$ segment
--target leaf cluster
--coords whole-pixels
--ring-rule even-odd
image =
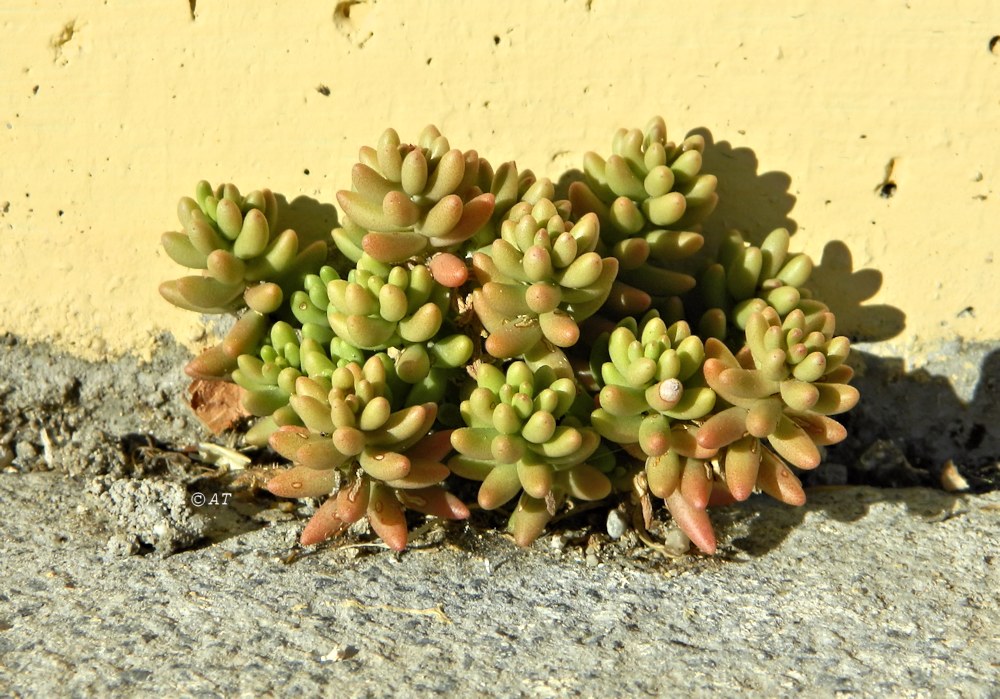
[[[281,497],[327,498],[302,535],[304,545],[335,535],[363,517],[393,549],[407,545],[405,509],[455,520],[469,516],[468,507],[447,489],[451,477],[478,481],[477,506],[496,510],[516,501],[508,525],[518,544],[529,545],[567,502],[604,500],[621,492],[660,497],[679,526],[703,552],[717,546],[706,508],[762,491],[795,506],[806,500],[793,468],[816,468],[825,446],[845,439],[845,429],[831,417],[853,407],[860,395],[849,383],[848,340],[835,334],[835,317],[806,287],[813,263],[805,254],[789,252],[789,232],[775,229],[756,247],[737,231],[707,242],[701,225],[718,203],[716,175],[701,173],[705,141],[697,135],[671,143],[663,119],[653,118],[644,129],[619,129],[607,157],[590,151],[583,157],[583,177],[559,197],[552,182],[507,162],[495,168],[475,151],[455,150],[436,128],[428,127],[410,144],[388,128],[373,147],[362,147],[351,175],[352,187],[335,195],[344,215],[328,239],[299,250],[296,231],[283,228],[275,197],[266,188],[243,197],[234,185],[197,184],[195,198],[182,197],[178,209],[182,231],[163,234],[162,243],[172,260],[203,272],[162,284],[161,295],[176,305],[201,313],[232,312],[239,317],[226,337],[187,365],[191,376],[235,381],[243,390],[243,406],[258,419],[246,439],[269,447],[293,463],[267,487]]]

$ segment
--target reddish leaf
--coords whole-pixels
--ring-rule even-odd
[[[311,434],[307,428],[299,426],[289,425],[280,428],[270,435],[268,442],[270,447],[276,452],[287,459],[294,459],[296,452],[308,442]]]
[[[470,513],[466,505],[456,497],[439,486],[420,489],[397,491],[397,497],[406,508],[425,514],[452,520],[468,519]]]
[[[296,466],[280,473],[269,481],[266,487],[273,494],[280,497],[297,498],[316,498],[326,496],[332,491],[336,484],[338,473],[334,470],[319,470],[301,466]]]
[[[300,537],[300,545],[307,546],[316,544],[340,534],[347,528],[348,524],[342,521],[337,515],[337,500],[331,497],[320,507],[307,524]]]
[[[431,259],[428,266],[435,280],[444,287],[455,288],[462,286],[467,280],[469,275],[467,266],[463,260],[455,255],[448,253],[441,253]]]
[[[757,480],[757,484],[765,493],[786,504],[796,506],[800,506],[806,503],[806,496],[799,480],[783,461],[767,449],[762,449],[760,465]]]
[[[527,547],[543,532],[545,527],[553,516],[548,510],[545,500],[534,498],[525,493],[523,493],[516,508],[509,521],[509,527],[518,546]]]
[[[398,551],[405,549],[407,541],[407,527],[402,507],[391,489],[376,483],[372,483],[368,512],[369,521],[376,534],[392,549]]]
[[[361,519],[367,511],[370,497],[370,481],[366,478],[362,477],[345,486],[338,492],[336,500],[338,517],[344,522],[353,523]]]
[[[418,489],[436,485],[449,476],[449,470],[444,464],[430,460],[407,457],[410,461],[410,470],[403,478],[387,481],[387,485],[394,488],[411,489]]]
[[[192,379],[215,380],[227,380],[231,372],[237,368],[237,361],[224,353],[221,343],[206,349],[188,363],[184,368],[185,373]]]
[[[666,498],[666,505],[674,520],[679,527],[702,552],[710,555],[716,552],[716,541],[710,520],[705,510],[696,508],[689,503],[682,495],[680,489],[676,489],[671,495]]]
[[[739,407],[732,407],[715,414],[702,424],[697,430],[696,439],[698,445],[706,449],[718,449],[741,439],[746,433],[746,420],[749,410]]]
[[[710,494],[712,481],[707,474],[706,465],[700,460],[688,458],[685,462],[681,478],[679,491],[685,500],[694,508],[703,510],[707,507]]]
[[[451,441],[451,437],[453,430],[441,430],[428,435],[424,437],[418,442],[407,450],[406,454],[411,460],[416,459],[425,459],[435,461],[442,461],[453,449]]]

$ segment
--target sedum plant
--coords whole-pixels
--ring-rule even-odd
[[[567,496],[588,501],[601,500],[609,495],[612,486],[606,475],[588,462],[600,445],[600,437],[595,430],[584,425],[574,412],[583,415],[575,382],[567,377],[557,378],[553,369],[545,365],[534,372],[523,360],[509,364],[506,374],[492,364],[479,363],[475,368],[476,386],[460,408],[466,426],[453,431],[450,442],[458,453],[448,463],[455,474],[481,482],[477,500],[480,507],[490,511],[504,505],[520,494],[518,503],[509,521],[509,527],[519,545],[528,545],[538,536]]]
[[[274,495],[323,500],[301,536],[302,545],[318,543],[365,519],[387,546],[400,551],[408,541],[407,511],[449,519],[466,519],[470,508],[453,491],[459,482],[478,483],[474,507],[503,512],[516,543],[529,546],[561,510],[579,502],[614,504],[631,496],[661,498],[674,521],[703,553],[717,548],[707,508],[763,492],[793,506],[805,503],[805,493],[793,469],[816,468],[826,446],[845,439],[845,428],[832,417],[853,408],[860,396],[850,385],[849,340],[836,334],[835,316],[806,287],[813,265],[807,255],[791,252],[788,231],[770,231],[757,246],[737,230],[712,240],[700,228],[717,204],[717,176],[701,172],[705,142],[699,135],[671,143],[663,119],[653,118],[644,129],[619,129],[607,156],[586,152],[582,172],[560,199],[552,182],[506,162],[495,168],[475,151],[457,150],[432,126],[408,144],[388,128],[374,147],[364,146],[351,173],[351,188],[335,195],[343,214],[328,240],[300,249],[295,232],[281,229],[276,197],[265,189],[242,196],[234,185],[197,184],[195,198],[182,198],[178,210],[183,231],[164,234],[162,244],[172,260],[201,272],[160,285],[166,301],[199,313],[232,313],[238,318],[221,342],[197,356],[186,369],[195,378],[233,381],[242,388],[243,408],[256,419],[245,436],[248,443],[269,448],[292,463],[266,486]]]
[[[388,377],[393,368],[385,354],[372,355],[362,366],[353,361],[333,371],[327,379],[298,377],[289,403],[305,426],[285,425],[271,434],[269,444],[278,453],[292,461],[293,467],[273,479],[267,486],[274,494],[287,497],[320,497],[332,495],[315,514],[301,537],[304,546],[326,539],[366,516],[373,529],[392,549],[401,550],[406,547],[407,531],[403,508],[452,519],[462,519],[470,514],[464,504],[439,485],[450,473],[441,460],[451,450],[448,431],[429,433],[437,418],[437,405],[428,403],[401,408],[389,388]]]

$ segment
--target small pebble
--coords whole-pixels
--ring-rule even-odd
[[[39,452],[35,445],[27,441],[19,441],[15,447],[15,451],[17,458],[22,462],[22,466],[26,462],[30,462],[34,460],[39,456]]]
[[[608,512],[606,523],[606,529],[608,534],[612,539],[617,540],[621,538],[629,527],[626,519],[624,513],[617,509],[613,509]]]
[[[664,548],[673,555],[681,555],[687,552],[690,547],[690,540],[684,532],[679,529],[671,529],[664,537]]]
[[[107,552],[115,556],[124,557],[135,555],[139,552],[140,548],[138,540],[134,537],[129,537],[117,534],[110,537],[107,543]]]

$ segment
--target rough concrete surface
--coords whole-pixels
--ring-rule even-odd
[[[741,505],[711,511],[721,543],[719,555],[667,557],[642,543],[633,530],[612,541],[600,509],[570,516],[527,551],[489,528],[502,520],[476,511],[471,522],[420,526],[409,551],[394,555],[361,531],[307,553],[294,545],[313,504],[255,497],[250,483],[197,452],[196,443],[207,438],[184,404],[183,352],[165,340],[154,363],[83,361],[6,336],[0,353],[0,696],[425,696],[621,696],[626,695],[997,696],[1000,659],[1000,491],[996,491],[996,428],[989,419],[995,383],[989,363],[970,402],[937,403],[962,407],[947,418],[986,421],[976,442],[964,426],[939,435],[938,454],[921,461],[921,441],[896,426],[907,395],[933,400],[948,382],[881,368],[880,360],[861,354],[867,411],[849,427],[857,437],[813,477],[808,504],[795,510],[758,496]],[[944,455],[979,466],[968,474],[974,493],[959,496],[928,488],[842,486],[935,484],[934,462]],[[668,524],[656,533],[668,542],[677,537]]]
[[[298,533],[297,523],[279,523],[167,558],[115,555],[104,546],[109,534],[93,518],[98,502],[73,481],[49,472],[0,476],[3,578],[0,588],[0,694],[19,696],[427,696],[559,696],[744,695],[995,697],[999,675],[1000,493],[955,497],[926,489],[882,490],[859,486],[812,493],[809,505],[797,511],[762,500],[716,512],[723,543],[721,556],[638,562],[617,549],[597,547],[598,565],[588,565],[579,547],[554,548],[550,536],[521,551],[503,537],[452,526],[441,542],[397,555],[379,548],[323,549],[288,563],[282,560]]]

